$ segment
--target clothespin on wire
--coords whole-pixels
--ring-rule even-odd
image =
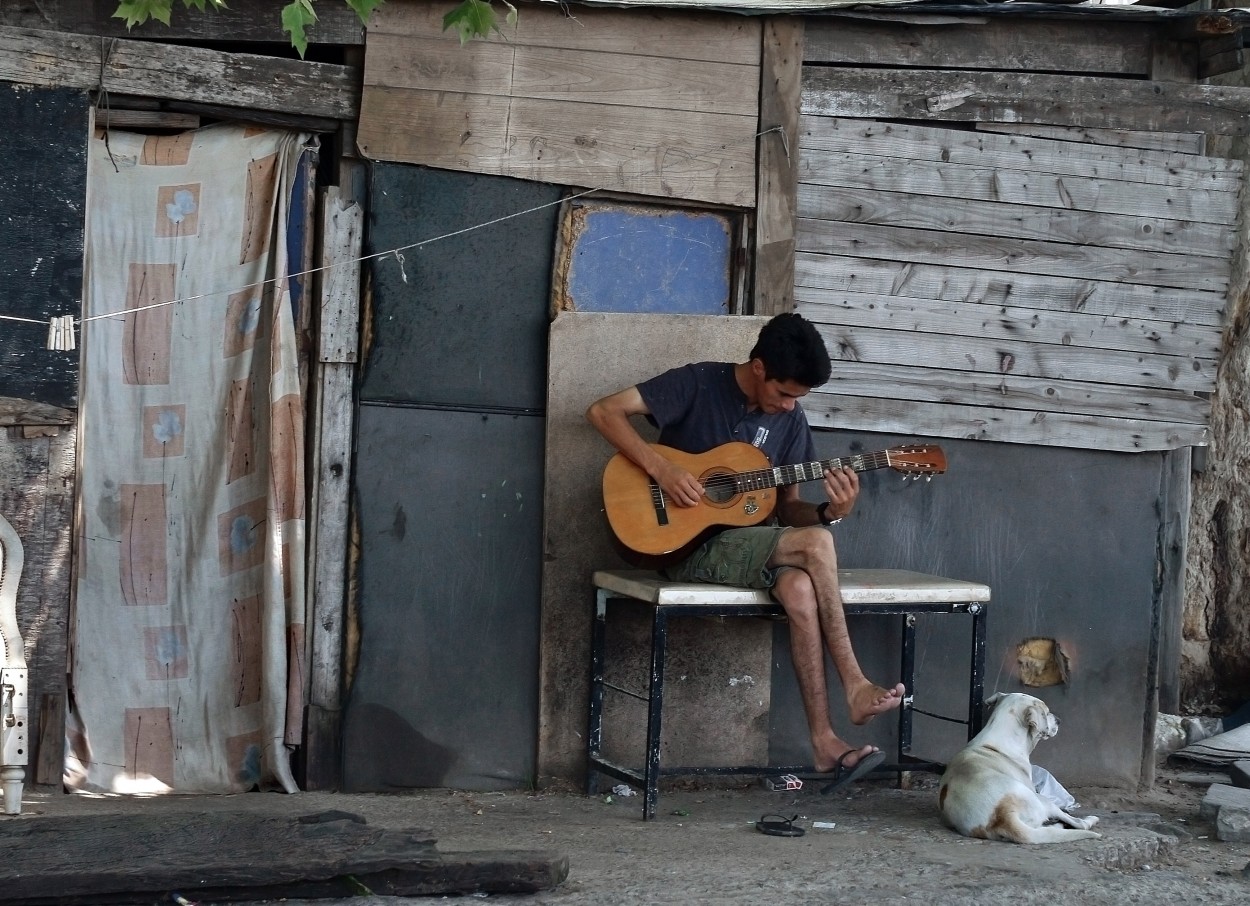
[[[76,343],[74,323],[74,316],[70,315],[52,317],[50,323],[46,348],[50,350],[68,351],[76,349]]]

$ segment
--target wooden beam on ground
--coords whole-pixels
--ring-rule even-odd
[[[352,898],[365,890],[374,895],[403,897],[481,893],[530,893],[555,887],[568,876],[568,857],[556,852],[528,850],[439,852],[428,830],[372,827],[361,817],[340,810],[294,816],[271,816],[248,810],[211,813],[196,811],[32,817],[0,825],[0,842],[6,857],[0,865],[0,903],[9,906],[92,904],[169,900],[169,891],[184,890],[200,901]]]
[[[229,53],[194,47],[0,26],[0,80],[43,86],[110,92],[278,113],[298,113],[333,120],[354,120],[359,113],[360,71],[351,67],[249,54]]]
[[[800,17],[774,17],[764,23],[760,83],[760,133],[757,157],[757,203],[753,314],[770,315],[793,310],[794,264],[797,183],[798,175],[798,128],[804,25]]]
[[[1035,122],[1071,126],[1170,132],[1206,132],[1229,135],[1250,135],[1250,89],[1220,86],[1031,73],[956,72],[952,71],[803,67],[803,113],[850,117],[973,122]]]

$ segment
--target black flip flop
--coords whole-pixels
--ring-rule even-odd
[[[797,814],[787,819],[783,815],[767,814],[757,821],[755,826],[759,832],[769,835],[787,837],[801,837],[806,833],[804,828],[795,826],[793,822],[799,818]]]
[[[839,760],[830,776],[832,781],[820,790],[822,794],[828,794],[848,786],[877,768],[885,759],[885,753],[879,750],[862,757],[851,767],[845,766],[844,761],[854,750],[848,750]]]

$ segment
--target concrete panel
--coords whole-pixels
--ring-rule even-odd
[[[906,482],[888,470],[861,475],[861,496],[855,512],[835,529],[842,566],[906,568],[989,584],[993,594],[988,620],[986,692],[1026,692],[1044,699],[1062,721],[1059,736],[1038,746],[1033,758],[1066,784],[1135,785],[1141,777],[1143,749],[1152,710],[1159,531],[1158,501],[1165,476],[1163,453],[1126,454],[939,439],[948,459],[948,473],[930,482]],[[916,707],[952,717],[966,712],[970,620],[959,616],[932,616],[918,625]],[[776,760],[802,760],[808,750],[806,726],[789,662],[784,627],[777,628],[774,666],[771,755]],[[856,650],[869,677],[893,683],[898,675],[898,622],[876,618],[850,619]],[[1016,655],[1019,643],[1034,637],[1056,640],[1069,660],[1068,682],[1043,688],[1023,686]],[[917,715],[913,750],[918,756],[946,760],[965,743],[964,727]],[[923,438],[818,430],[816,437],[821,458],[881,449]],[[885,718],[860,729],[847,724],[835,679],[831,696],[836,726],[850,741],[892,745],[897,723]],[[804,495],[816,500],[816,486],[804,485]]]
[[[579,777],[583,773],[587,715],[590,627],[594,598],[589,580],[594,569],[627,567],[616,552],[601,506],[601,476],[613,450],[584,419],[584,411],[594,400],[671,367],[698,360],[742,361],[747,357],[765,318],[749,317],[564,312],[550,325],[543,589],[540,670],[539,776]],[[763,760],[767,752],[766,716],[768,707],[771,648],[767,623],[741,620],[712,633],[686,630],[700,647],[691,650],[684,635],[675,635],[673,650],[684,648],[694,671],[674,665],[665,710],[670,762],[718,764]],[[640,760],[645,722],[639,719],[637,736],[623,743]],[[621,640],[624,650],[639,645],[638,626]],[[743,685],[742,676],[750,676],[754,685]]]

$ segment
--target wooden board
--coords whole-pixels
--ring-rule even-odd
[[[368,48],[368,84],[375,83],[393,89],[429,90],[465,94],[497,95],[594,104],[754,116],[758,101],[758,62],[744,64],[710,61],[697,63],[641,53],[611,52],[475,41],[462,46],[446,37],[397,36],[371,32]]]
[[[1017,374],[998,374],[919,366],[909,363],[838,362],[829,382],[817,393],[847,397],[878,398],[885,386],[896,400],[1060,413],[1090,417],[1102,417],[1203,425],[1210,414],[1210,401],[1201,396],[1161,389],[1126,387],[1114,384],[1033,377]]]
[[[750,207],[754,205],[762,25],[757,19],[711,14],[653,14],[619,10],[580,8],[571,17],[553,6],[528,6],[505,36],[462,46],[442,29],[441,13],[430,4],[389,3],[378,10],[367,48],[358,147],[368,157],[566,185]]]
[[[1209,392],[1215,388],[1215,361],[1189,358],[1023,342],[1005,343],[989,337],[932,334],[823,324],[819,328],[836,366],[839,361],[911,364],[993,374],[1013,374],[1059,380],[1077,380],[1194,392]]]
[[[957,198],[1138,216],[1178,218],[1231,225],[1237,217],[1237,196],[1235,191],[1177,187],[1151,187],[1121,180],[1059,175],[998,167],[991,158],[979,166],[929,162],[922,168],[910,160],[865,154],[848,159],[846,154],[805,148],[801,156],[799,180],[804,183],[906,192],[941,198]]]
[[[1245,164],[1241,161],[1202,156],[1193,151],[1098,145],[1088,138],[1088,130],[1063,130],[1067,138],[1023,132],[1043,128],[1020,126],[1008,131],[1002,124],[978,124],[978,131],[916,124],[888,123],[831,116],[806,115],[800,118],[804,149],[873,155],[936,163],[971,164],[1026,172],[1124,181],[1149,185],[1186,187],[1236,193]]]
[[[290,38],[282,29],[281,11],[290,0],[250,0],[207,12],[188,10],[182,2],[173,2],[168,25],[154,20],[129,30],[123,20],[114,16],[118,3],[95,0],[28,0],[24,2],[0,2],[0,25],[125,38],[175,41],[191,39],[242,42],[272,42],[285,45]],[[317,21],[306,30],[309,44],[364,44],[364,25],[346,3],[321,3],[316,6]]]
[[[797,188],[798,203],[809,217],[825,220],[893,226],[997,236],[1006,239],[1040,240],[1227,259],[1234,249],[1237,234],[1225,224],[1212,224],[1153,216],[1113,214],[955,198],[943,199],[939,205],[930,197],[858,187],[840,187],[833,193],[827,187],[806,183]]]
[[[358,144],[362,154],[370,158],[422,164],[432,167],[514,177],[533,181],[745,206],[754,205],[755,118],[596,105],[589,120],[577,106],[556,101],[429,93],[425,101],[401,89],[371,88],[364,93]]]
[[[760,86],[760,132],[758,157],[757,200],[752,302],[754,314],[772,315],[793,309],[795,229],[797,180],[798,117],[801,66],[803,55],[803,20],[797,17],[768,19],[764,25],[764,48]]]
[[[936,260],[959,267],[997,270],[1060,277],[1078,274],[1089,279],[1217,293],[1225,293],[1229,284],[1228,261],[1224,259],[1119,249],[1105,249],[1098,246],[1006,238],[989,235],[961,234],[957,237],[934,231],[810,219],[800,211],[797,227],[797,246],[805,251],[840,256],[924,263]]]
[[[1222,293],[1210,293],[1098,280],[1079,275],[1044,277],[992,268],[972,269],[951,266],[940,260],[923,263],[818,255],[799,250],[796,254],[796,285],[877,294],[1015,306],[1148,320],[1183,321],[1190,324],[1220,326],[1227,297]]]
[[[1044,124],[1031,124],[983,122],[976,125],[977,130],[1007,134],[1041,137],[1065,141],[1107,145],[1116,147],[1168,152],[1190,155],[1201,155],[1205,148],[1205,134],[1193,132],[1172,133],[1057,126]]]
[[[1220,329],[1178,321],[1163,321],[1126,318],[1111,318],[1079,312],[1059,312],[1006,305],[987,306],[974,302],[919,299],[900,294],[868,294],[804,287],[796,297],[811,306],[807,316],[818,322],[863,327],[981,337],[1009,343],[1024,342],[1094,349],[1112,349],[1150,355],[1182,356],[1210,361],[1218,359],[1222,336]]]
[[[533,46],[569,50],[632,54],[695,61],[728,62],[757,65],[761,54],[759,24],[753,18],[665,8],[657,13],[584,6],[555,8],[547,5],[527,4],[520,10],[515,27],[503,26],[502,33],[488,37],[484,42],[513,46]],[[452,33],[443,31],[443,17],[449,9],[427,0],[391,0],[375,10],[369,25],[370,51],[377,36],[386,35],[439,38],[454,46],[459,44]]]
[[[95,90],[104,87],[110,92],[263,111],[286,112],[337,120],[354,120],[358,114],[359,74],[353,67],[126,39],[61,34],[57,32],[0,26],[0,80],[50,87]]]
[[[1105,418],[1043,411],[1029,412],[991,407],[976,407],[879,398],[845,397],[827,393],[813,393],[803,401],[810,423],[817,427],[844,428],[848,425],[872,425],[874,431],[924,437],[945,437],[1126,452],[1173,449],[1184,446],[1207,444],[1210,434],[1205,425]]]
[[[1070,126],[1169,132],[1206,132],[1245,136],[1250,130],[1250,93],[1243,88],[1032,73],[959,72],[928,69],[905,70],[805,66],[803,113],[868,118],[959,121],[1036,122]]]
[[[804,59],[809,62],[886,66],[967,69],[993,69],[1017,71],[1104,73],[1140,77],[1149,74],[1151,42],[1155,29],[1152,24],[1080,20],[980,18],[970,14],[959,21],[875,21],[845,17],[811,17]]]
[[[343,898],[368,893],[383,896],[484,893],[527,893],[552,888],[568,877],[568,858],[555,852],[510,851],[439,853],[428,830],[390,829],[369,826],[362,817],[343,812],[324,812],[295,817],[273,817],[246,811],[211,813],[188,811],[145,814],[112,814],[29,818],[0,825],[5,858],[0,866],[0,903],[25,906],[151,902],[181,891],[199,902],[293,898]]]

